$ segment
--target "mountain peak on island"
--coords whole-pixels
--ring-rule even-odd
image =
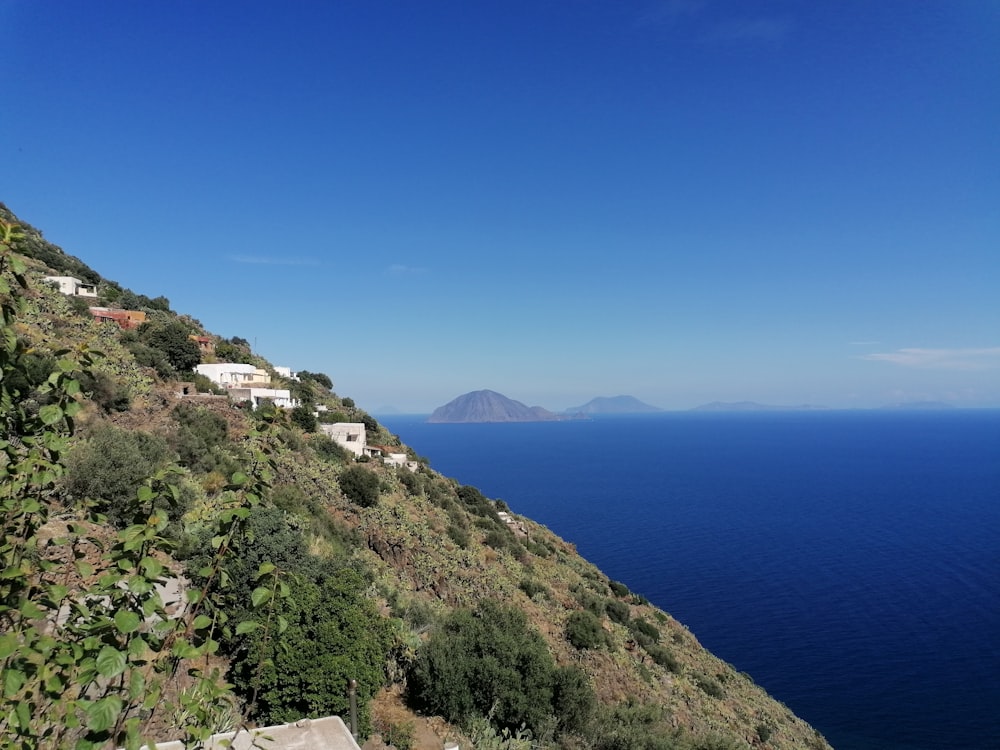
[[[464,394],[435,409],[426,422],[433,423],[479,423],[555,421],[569,418],[552,412],[539,406],[529,407],[492,390],[480,390]]]
[[[572,407],[565,410],[566,413],[594,415],[595,414],[624,414],[649,413],[663,411],[659,408],[646,403],[630,395],[621,395],[613,397],[596,397],[582,406]]]

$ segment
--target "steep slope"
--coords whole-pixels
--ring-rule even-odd
[[[279,567],[309,556],[335,567],[337,580],[360,579],[359,595],[380,609],[392,640],[381,679],[385,688],[372,713],[373,726],[388,731],[416,722],[438,739],[415,747],[439,750],[442,739],[475,736],[485,718],[474,717],[462,727],[421,716],[389,695],[410,699],[408,678],[426,643],[454,613],[489,598],[522,612],[559,667],[581,667],[598,702],[575,732],[537,728],[538,746],[603,750],[620,747],[678,748],[827,748],[824,739],[744,675],[704,650],[684,625],[600,571],[549,530],[423,465],[415,473],[373,461],[357,461],[315,430],[303,413],[240,409],[224,395],[196,391],[193,375],[139,362],[149,349],[140,336],[96,321],[73,300],[38,282],[48,267],[36,258],[28,274],[36,281],[17,326],[26,350],[44,366],[46,353],[92,347],[106,353],[96,367],[100,377],[87,387],[67,470],[66,487],[82,486],[82,457],[103,458],[98,439],[112,429],[116,441],[163,446],[162,462],[179,470],[183,514],[174,521],[179,547],[193,550],[214,518],[231,511],[232,492],[225,478],[258,471],[263,450],[272,475],[261,487],[263,507],[281,510],[276,516],[253,514],[278,525],[279,532],[258,533],[246,556],[259,549],[272,549]],[[399,445],[399,441],[347,399],[314,383],[284,383],[346,421],[365,421],[373,444]],[[182,322],[193,332],[206,333],[191,319],[147,306],[151,318]],[[228,650],[238,688],[248,672],[237,669],[245,643]],[[73,492],[63,493],[63,518],[74,517]],[[341,711],[337,703],[320,703],[316,711]],[[281,654],[274,654],[274,671],[280,681]],[[576,625],[595,624],[583,639]],[[245,603],[228,612],[238,622]],[[276,686],[297,696],[301,689],[280,684]],[[260,366],[273,371],[267,360],[251,355]],[[100,291],[116,288],[98,277]],[[168,565],[179,572],[185,564],[175,560]],[[58,260],[60,253],[49,246],[44,250]],[[301,626],[294,620],[287,639]],[[316,606],[296,616],[313,616]],[[242,710],[255,709],[248,697]]]

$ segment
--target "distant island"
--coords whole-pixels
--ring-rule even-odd
[[[426,421],[430,423],[496,423],[556,421],[571,419],[569,415],[553,413],[539,406],[529,407],[492,390],[480,390],[464,394],[437,408]]]
[[[768,405],[750,401],[730,402],[722,402],[716,401],[696,406],[691,411],[725,411],[729,412],[736,411],[744,412],[749,411],[789,411],[812,410],[825,410],[829,407],[804,404],[805,405],[789,406]]]
[[[949,410],[957,408],[954,404],[937,401],[912,401],[910,402],[900,402],[883,406],[882,409],[897,410]]]
[[[663,409],[645,403],[630,395],[621,395],[613,397],[597,397],[583,405],[566,409],[565,414],[584,414],[588,415],[603,414],[627,414],[659,412]]]

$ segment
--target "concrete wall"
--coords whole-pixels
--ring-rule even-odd
[[[320,429],[333,440],[352,452],[357,456],[361,456],[364,452],[366,444],[366,429],[364,423],[334,423],[332,424],[319,424]]]

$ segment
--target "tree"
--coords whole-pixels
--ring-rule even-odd
[[[215,353],[219,361],[249,364],[254,360],[248,346],[234,343],[235,339],[230,341],[221,341],[216,344]]]
[[[179,372],[187,372],[193,369],[201,360],[200,350],[196,342],[191,340],[189,327],[177,320],[146,322],[139,329],[140,339],[149,346],[162,352],[166,357],[172,367]]]
[[[300,405],[291,410],[290,418],[292,423],[300,427],[303,431],[308,433],[315,432],[317,428],[317,420],[310,406]]]
[[[534,731],[538,729],[552,712],[554,664],[541,635],[529,625],[522,611],[488,599],[481,602],[476,610],[456,609],[432,634],[417,656],[411,679],[411,696],[418,707],[457,723],[466,724],[476,716],[490,716],[499,727],[514,729],[524,724]]]
[[[257,720],[265,724],[284,723],[307,717],[348,713],[348,680],[356,679],[362,729],[369,727],[368,704],[385,681],[385,664],[394,640],[388,622],[379,615],[373,602],[364,595],[366,581],[350,568],[329,568],[317,577],[296,576],[289,578],[288,595],[278,601],[275,613],[287,627],[279,634],[269,635],[264,627],[251,631],[248,648],[236,656],[233,673]]]
[[[304,535],[289,522],[288,515],[280,509],[257,507],[247,518],[246,535],[233,541],[232,553],[223,566],[227,583],[213,585],[212,590],[224,603],[234,635],[223,640],[223,650],[231,659],[233,681],[255,720],[268,725],[335,713],[343,714],[348,710],[347,681],[356,678],[363,727],[368,725],[368,703],[384,682],[386,661],[394,639],[388,622],[380,616],[366,591],[369,582],[358,570],[345,563],[322,558],[309,553]],[[261,595],[260,569],[274,568],[273,585],[286,593],[273,599],[273,607],[265,612],[255,611],[253,601]],[[212,556],[211,539],[205,536],[197,553],[188,561],[188,572],[199,585],[205,584],[198,572]]]

